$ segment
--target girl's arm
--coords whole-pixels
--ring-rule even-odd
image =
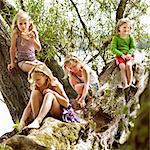
[[[39,51],[41,50],[41,46],[39,38],[38,33],[36,29],[33,30],[35,31],[33,31],[27,36],[30,38],[28,39],[32,41],[36,50]]]
[[[118,45],[117,47],[118,43],[117,45],[118,41],[118,37],[116,36],[114,36],[111,43],[111,50],[113,54],[117,56],[121,56],[123,53],[119,50],[118,49]]]
[[[61,105],[65,107],[66,109],[69,105],[69,99],[67,97],[67,99],[63,96],[62,96],[58,93],[54,91],[53,92],[53,93],[56,98],[60,104]]]
[[[69,105],[69,99],[65,92],[62,84],[61,84],[58,80],[56,84],[57,92],[55,91],[53,91],[53,93],[58,101],[61,105],[67,108]]]
[[[90,77],[89,69],[87,68],[83,68],[82,73],[84,84],[84,88],[81,96],[79,100],[79,101],[83,101],[85,98],[87,96],[89,87]]]
[[[60,104],[61,105],[67,108],[69,105],[69,98],[67,96],[61,83],[56,79],[54,79],[58,81],[54,81],[57,82],[54,90],[48,88],[43,91],[43,93],[44,95],[49,92],[53,94],[56,98],[57,100]]]
[[[37,30],[34,31],[36,36],[35,37],[33,40],[34,44],[36,50],[40,51],[41,50],[41,46],[38,34]]]
[[[9,65],[8,64],[8,69],[9,71],[15,67],[15,63],[16,51],[17,48],[16,47],[17,36],[18,36],[16,32],[15,31],[12,35],[11,41],[10,54],[10,61],[11,61]]]

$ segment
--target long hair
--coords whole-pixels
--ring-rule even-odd
[[[15,16],[12,22],[12,27],[11,25],[12,30],[12,34],[15,32],[17,32],[19,35],[20,31],[18,28],[17,23],[18,19],[21,19],[19,18],[24,19],[28,21],[29,21],[30,26],[29,27],[29,31],[36,31],[36,28],[34,24],[33,25],[33,21],[31,21],[31,19],[27,12],[26,12],[22,10],[20,10]]]
[[[31,85],[32,89],[34,87],[34,83],[32,78],[32,74],[35,73],[39,73],[39,75],[41,75],[42,77],[42,75],[47,77],[47,85],[51,84],[52,86],[56,86],[57,78],[54,77],[51,71],[44,63],[39,63],[41,64],[38,64],[33,67],[28,74],[28,80]]]

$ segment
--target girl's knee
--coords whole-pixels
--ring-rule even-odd
[[[82,94],[84,85],[82,84],[79,84],[75,85],[75,90],[77,93],[78,94]]]
[[[123,63],[119,64],[120,71],[121,70],[125,70],[125,65],[126,64]]]
[[[47,99],[51,99],[54,100],[55,98],[54,94],[51,92],[47,92],[44,97]]]
[[[33,102],[33,100],[37,101],[37,100],[41,101],[43,96],[42,95],[40,91],[38,90],[33,90],[31,94],[31,98]]]
[[[130,69],[132,69],[132,61],[131,63],[130,61],[126,63],[126,67]]]
[[[132,66],[132,62],[131,61],[127,61],[129,62],[126,62],[126,66]]]

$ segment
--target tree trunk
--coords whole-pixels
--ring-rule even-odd
[[[124,17],[124,13],[126,6],[128,0],[120,0],[120,2],[117,9],[116,18],[116,22],[120,19]]]
[[[8,72],[7,67],[8,63],[10,62],[9,59],[9,55],[10,39],[9,35],[3,25],[2,20],[0,20],[0,27],[1,31],[0,40],[0,62],[1,60],[0,67],[0,71],[1,69],[0,76],[0,91],[1,91],[4,98],[4,100],[11,114],[13,121],[16,121],[16,118],[21,116],[22,111],[26,105],[29,98],[29,85],[27,81],[27,75],[20,71],[21,70],[16,70],[15,72],[11,73]]]
[[[150,75],[149,73],[147,85],[145,89],[142,93],[139,98],[140,98],[141,109],[138,114],[137,119],[135,121],[135,125],[129,138],[127,142],[123,147],[122,149],[129,149],[144,150],[148,150],[150,147],[149,143],[150,137],[149,133],[150,133],[149,129],[150,117],[150,101],[149,103],[150,97],[150,92],[149,94],[150,88]]]

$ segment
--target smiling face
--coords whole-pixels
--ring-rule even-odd
[[[38,88],[45,86],[46,84],[46,80],[47,82],[48,77],[42,73],[38,72],[33,72],[31,75],[31,77],[37,87],[40,87]]]
[[[30,25],[29,20],[23,17],[19,17],[17,21],[17,26],[21,33],[22,32],[28,32],[29,31],[29,27]]]
[[[131,28],[130,24],[126,23],[122,24],[119,28],[119,33],[121,36],[125,36],[130,34]]]

